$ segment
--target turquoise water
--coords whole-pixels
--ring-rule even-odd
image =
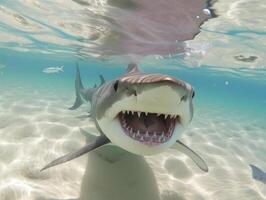
[[[96,132],[93,121],[77,117],[86,114],[89,108],[85,105],[73,112],[66,109],[73,104],[75,97],[74,84],[76,63],[79,63],[83,83],[87,87],[91,87],[96,83],[100,83],[99,75],[103,75],[108,81],[124,73],[127,65],[132,59],[136,59],[141,70],[147,72],[157,72],[170,75],[183,80],[193,85],[196,94],[194,100],[195,113],[191,124],[180,139],[203,157],[210,169],[208,173],[203,173],[188,159],[181,154],[170,150],[164,153],[145,158],[155,176],[160,194],[162,200],[193,199],[255,199],[266,199],[265,176],[258,180],[252,176],[251,163],[266,172],[265,144],[266,138],[266,46],[266,28],[265,19],[266,5],[263,0],[249,1],[218,1],[212,5],[218,17],[210,19],[202,25],[200,32],[195,38],[186,43],[185,51],[158,56],[158,48],[154,54],[133,56],[129,55],[122,55],[121,51],[132,53],[133,49],[122,50],[112,44],[106,43],[104,38],[111,32],[117,33],[118,41],[121,33],[132,36],[121,26],[119,30],[107,23],[119,17],[111,12],[114,8],[105,1],[70,1],[64,4],[63,1],[28,1],[0,1],[0,158],[0,200],[23,199],[78,199],[85,169],[87,165],[85,156],[46,172],[40,173],[39,169],[55,158],[83,146],[86,140],[79,131],[80,127],[88,131]],[[43,73],[44,68],[64,66],[64,71],[57,73]],[[128,11],[122,7],[115,11]],[[112,180],[106,180],[106,184],[112,184]],[[132,37],[138,41],[139,34]]]
[[[238,75],[228,72],[218,72],[214,69],[211,69],[204,65],[199,68],[185,68],[182,63],[180,65],[175,59],[162,60],[160,61],[151,59],[147,62],[140,63],[141,70],[147,72],[155,72],[172,75],[179,79],[184,80],[192,84],[196,91],[197,98],[195,98],[196,108],[216,106],[225,108],[225,113],[236,112],[241,112],[245,115],[251,115],[252,117],[264,120],[266,116],[264,109],[266,102],[266,80],[264,76],[260,77],[249,77]],[[74,89],[75,69],[76,62],[79,62],[82,73],[82,80],[87,87],[91,87],[100,81],[98,76],[102,74],[108,81],[124,73],[127,66],[127,61],[115,62],[117,61],[102,61],[95,58],[80,61],[74,57],[72,58],[57,58],[56,56],[50,57],[40,54],[19,53],[8,50],[3,50],[1,56],[1,61],[8,67],[3,70],[4,74],[1,78],[1,82],[8,85],[26,86],[34,86],[37,88],[49,88],[52,90],[61,90],[69,92],[71,98],[73,98]],[[64,65],[64,73],[46,74],[42,72],[44,68],[51,66],[59,66]]]

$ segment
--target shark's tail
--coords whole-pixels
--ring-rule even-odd
[[[80,73],[78,63],[76,65],[76,76],[75,83],[76,99],[74,105],[68,109],[73,110],[78,108],[83,104],[84,100],[86,102],[91,102],[94,93],[97,89],[99,87],[105,83],[105,81],[102,75],[100,75],[101,82],[99,86],[96,85],[92,88],[84,89],[80,76]]]
[[[84,88],[83,85],[81,81],[79,67],[77,62],[76,67],[76,72],[75,87],[76,95],[76,99],[72,107],[68,108],[71,110],[78,109],[76,108],[80,107],[83,103],[81,96],[81,92],[80,94],[81,90],[85,89]]]

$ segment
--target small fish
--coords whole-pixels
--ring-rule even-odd
[[[50,67],[43,69],[43,71],[41,72],[48,73],[55,73],[64,72],[63,67],[64,69],[64,66],[60,66],[58,67]]]
[[[260,181],[265,184],[266,184],[266,172],[265,172],[261,169],[251,164],[250,165],[252,171],[252,175],[253,179],[258,180],[256,181]]]

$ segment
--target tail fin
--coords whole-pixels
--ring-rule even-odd
[[[76,78],[75,83],[76,99],[74,105],[68,109],[72,110],[76,109],[82,105],[83,103],[81,96],[80,91],[84,89],[83,85],[81,81],[79,67],[77,62],[76,67]]]
[[[60,71],[64,72],[64,66],[61,66],[60,69]]]

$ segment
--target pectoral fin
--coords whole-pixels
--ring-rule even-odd
[[[105,136],[103,135],[96,137],[95,141],[89,144],[88,144],[80,149],[74,152],[70,153],[67,154],[63,156],[58,158],[55,160],[51,162],[43,168],[40,170],[42,171],[54,166],[67,162],[83,155],[88,152],[93,150],[110,142],[110,140]]]
[[[208,167],[204,160],[196,153],[184,144],[181,142],[177,140],[175,144],[172,147],[172,148],[177,150],[185,154],[192,159],[199,168],[205,172],[208,172]]]
[[[91,134],[83,129],[81,127],[80,129],[80,133],[86,138],[86,142],[89,144],[91,141],[95,141],[96,140],[98,136]]]

